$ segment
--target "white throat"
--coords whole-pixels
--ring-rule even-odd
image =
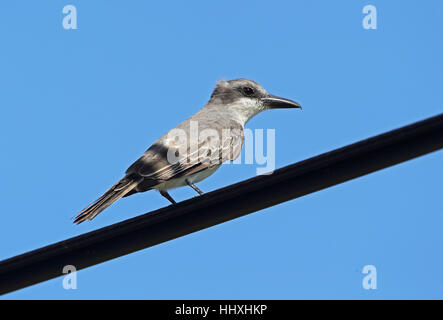
[[[259,113],[264,110],[263,106],[256,101],[248,98],[242,98],[229,106],[228,108],[230,112],[232,118],[240,123],[244,126],[249,120]]]

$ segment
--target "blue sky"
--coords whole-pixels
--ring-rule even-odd
[[[294,99],[303,104],[303,111],[279,110],[262,113],[247,124],[249,128],[276,129],[276,164],[277,168],[442,112],[443,106],[442,1],[175,1],[12,1],[0,3],[0,103],[1,193],[0,260],[144,213],[169,204],[155,192],[140,194],[119,201],[92,222],[74,226],[70,218],[120,178],[128,166],[158,137],[204,106],[217,80],[244,77],[257,81],[274,94]],[[63,290],[62,277],[6,295],[3,299],[426,299],[443,299],[442,225],[443,221],[443,155],[440,151],[326,190],[78,272],[76,290]],[[255,165],[225,166],[198,186],[207,192],[256,175]],[[64,30],[62,8],[69,3],[77,7],[78,30]],[[377,30],[364,30],[362,8],[369,3],[377,7]],[[374,265],[377,269],[377,290],[362,289],[363,266]],[[179,201],[195,195],[193,190],[181,189],[170,192]]]

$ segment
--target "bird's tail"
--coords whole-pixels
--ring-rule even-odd
[[[129,175],[120,180],[100,197],[92,203],[87,207],[82,210],[75,218],[74,223],[78,224],[86,220],[91,220],[101,212],[108,207],[113,203],[119,199],[124,196],[136,187],[143,179],[142,177],[136,177]]]

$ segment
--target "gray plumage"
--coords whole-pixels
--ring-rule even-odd
[[[194,184],[206,178],[216,171],[222,163],[229,160],[233,161],[240,155],[244,139],[243,130],[247,121],[263,110],[273,108],[300,108],[299,104],[293,101],[268,94],[265,89],[255,82],[247,79],[237,79],[228,81],[219,81],[208,102],[202,109],[182,123],[162,136],[136,161],[127,169],[126,175],[99,198],[79,213],[75,219],[74,223],[80,223],[86,220],[90,220],[117,200],[135,193],[156,189],[171,202],[175,203],[166,190],[178,187],[188,185],[194,188],[197,192],[202,193]],[[211,132],[215,135],[202,136],[198,135],[193,139],[193,128],[196,124],[199,132]],[[184,134],[185,141],[176,140],[174,132],[180,132]],[[171,162],[171,155],[176,160]]]

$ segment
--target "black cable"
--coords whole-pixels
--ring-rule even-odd
[[[131,219],[63,241],[17,256],[4,260],[0,262],[0,295],[60,276],[65,265],[73,265],[78,270],[140,250],[269,207],[367,174],[443,148],[443,114],[436,116],[347,146],[288,166],[277,170],[271,175],[258,176],[224,188]]]

